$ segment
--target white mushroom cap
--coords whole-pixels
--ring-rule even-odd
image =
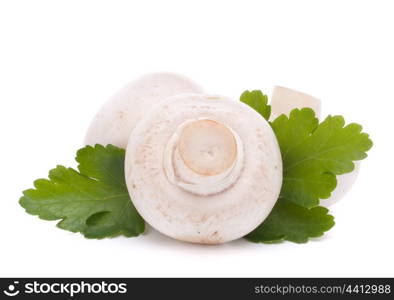
[[[321,101],[314,97],[298,91],[283,87],[275,86],[274,89],[271,100],[271,106],[272,112],[271,121],[281,114],[285,114],[288,116],[291,110],[295,108],[302,108],[307,107],[312,108],[315,112],[316,116],[320,119]],[[327,207],[339,201],[350,189],[356,180],[359,170],[360,162],[355,162],[355,168],[352,172],[337,176],[337,186],[328,199],[323,199],[320,201],[320,205]]]
[[[282,181],[282,162],[279,147],[275,136],[267,121],[247,105],[218,96],[207,96],[195,94],[182,94],[168,99],[155,106],[132,131],[126,151],[125,170],[127,186],[136,209],[149,224],[161,232],[176,239],[190,242],[210,244],[224,243],[244,236],[260,225],[270,212],[278,198]]]
[[[151,73],[129,83],[104,104],[92,121],[86,135],[84,143],[88,145],[100,144],[104,145],[111,144],[122,148],[126,147],[130,133],[146,112],[150,110],[157,102],[171,96],[183,93],[203,93],[202,88],[187,78],[181,75],[170,73]]]

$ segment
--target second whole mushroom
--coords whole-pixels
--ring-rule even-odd
[[[107,101],[96,114],[89,127],[84,140],[84,145],[92,145],[99,144],[104,145],[111,144],[121,148],[125,148],[132,130],[148,111],[155,105],[162,100],[170,96],[185,93],[202,93],[203,91],[201,87],[188,78],[179,74],[163,72],[158,72],[145,75],[129,83],[120,90]]]

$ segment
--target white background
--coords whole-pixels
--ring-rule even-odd
[[[392,1],[211,1],[52,1],[6,1],[0,1],[0,128],[1,132],[0,163],[0,276],[394,276],[394,215],[393,179],[394,57],[394,7]],[[324,237],[305,244],[282,243],[274,245],[256,244],[241,240],[218,246],[201,246],[174,241],[150,230],[146,235],[128,239],[122,237],[96,241],[56,228],[54,222],[43,221],[26,213],[17,203],[23,189],[32,188],[33,180],[47,176],[48,170],[59,164],[75,167],[74,156],[82,141],[89,122],[101,105],[119,88],[137,76],[154,71],[172,71],[187,75],[211,92],[237,98],[244,89],[262,89],[269,95],[274,84],[287,86],[309,93],[323,100],[324,114],[343,114],[347,120],[361,123],[376,144],[362,165],[361,173],[354,187],[341,202],[333,207],[337,225]]]

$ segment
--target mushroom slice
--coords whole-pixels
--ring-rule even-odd
[[[149,111],[132,132],[126,151],[125,169],[126,181],[134,205],[145,220],[160,232],[176,239],[195,243],[212,244],[222,243],[242,237],[260,225],[270,212],[278,198],[282,181],[282,162],[279,147],[275,136],[267,121],[247,105],[219,96],[214,97],[195,94],[183,94],[168,98]]]
[[[284,87],[275,86],[272,96],[271,103],[272,113],[271,120],[282,114],[289,115],[292,109],[296,108],[311,107],[315,112],[316,116],[320,119],[321,103],[319,99],[304,93]],[[337,176],[337,186],[336,188],[328,199],[324,199],[320,201],[320,205],[327,207],[339,201],[350,189],[356,180],[359,172],[360,162],[355,162],[355,169],[349,173]]]
[[[271,100],[271,106],[272,112],[271,119],[274,119],[280,115],[283,114],[289,115],[292,109],[297,108],[301,108],[308,107],[313,109],[317,117],[320,118],[321,104],[320,100],[310,95],[294,90],[284,87],[279,86],[275,86],[273,92]]]
[[[131,82],[112,97],[99,111],[94,118],[87,132],[84,143],[88,145],[100,144],[104,145],[111,144],[122,148],[126,147],[130,133],[146,112],[159,101],[171,96],[183,93],[202,93],[202,88],[187,78],[178,74],[168,73],[153,73],[141,77],[136,80]]]

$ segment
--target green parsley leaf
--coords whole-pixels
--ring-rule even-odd
[[[102,238],[123,235],[128,237],[140,235],[144,230],[144,221],[138,213],[132,203],[124,180],[124,150],[111,145],[106,146],[96,145],[95,147],[87,146],[78,151],[76,159],[79,163],[78,170],[58,166],[49,172],[49,179],[39,179],[34,182],[35,189],[31,189],[24,191],[19,203],[29,214],[36,215],[45,220],[62,220],[56,225],[60,228],[74,232],[79,232],[88,238]]]
[[[345,126],[345,122],[342,116],[328,116],[320,125],[313,110],[309,108],[292,110],[289,117],[283,114],[270,123],[278,140],[283,160],[283,182],[281,192],[278,200],[270,214],[262,224],[244,238],[254,242],[272,243],[286,240],[298,243],[307,242],[309,238],[320,236],[334,226],[333,217],[329,215],[326,208],[318,206],[320,199],[328,198],[336,187],[336,176],[354,170],[354,161],[363,159],[367,156],[366,152],[373,146],[368,134],[361,132],[362,126],[353,123]],[[265,117],[265,111],[257,105],[258,101],[249,95],[250,92],[246,91],[242,95],[248,95],[247,101],[241,101],[249,105]]]
[[[262,93],[262,91],[258,90],[255,90],[251,91],[246,91],[241,95],[240,100],[242,102],[248,105],[253,108],[259,113],[267,120],[269,119],[271,112],[271,106],[267,104],[268,102],[268,96]]]
[[[284,199],[279,199],[270,214],[260,226],[245,237],[247,239],[253,242],[272,243],[279,242],[286,240],[298,243],[306,243],[310,237],[320,237],[327,231],[334,226],[334,218],[330,215],[328,215],[328,209],[319,206],[309,209],[298,205]]]
[[[281,197],[307,208],[319,205],[319,199],[324,199],[329,197],[336,186],[336,176],[354,170],[354,161],[363,159],[367,156],[366,152],[373,146],[368,134],[361,132],[362,128],[360,125],[353,123],[345,126],[345,122],[342,116],[329,116],[319,125],[312,109],[308,108],[296,109],[291,111],[289,118],[283,115],[274,120],[271,124],[279,143],[282,155],[283,165],[283,183],[281,193]]]

